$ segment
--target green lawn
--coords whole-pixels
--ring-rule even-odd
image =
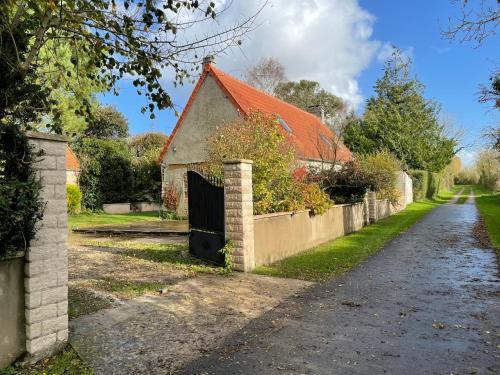
[[[271,265],[256,268],[255,273],[280,277],[294,278],[312,281],[321,281],[341,274],[352,268],[369,256],[373,254],[389,241],[404,231],[427,214],[434,207],[449,200],[461,188],[455,187],[451,191],[441,194],[433,200],[428,200],[411,204],[403,211],[365,227],[357,232],[341,237],[300,254],[285,259]]]
[[[98,225],[117,224],[127,224],[135,222],[154,221],[160,220],[158,214],[155,210],[154,212],[147,212],[123,214],[90,213],[84,213],[73,215],[69,215],[68,223],[70,228],[76,227],[80,228]]]
[[[488,230],[489,236],[492,243],[495,248],[500,249],[500,193],[493,193],[481,186],[476,185],[472,188],[476,199],[476,204]]]

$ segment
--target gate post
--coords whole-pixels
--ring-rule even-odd
[[[229,160],[224,162],[224,193],[225,215],[225,237],[232,242],[233,246],[231,258],[233,269],[240,271],[248,272],[253,270],[255,265],[254,256],[254,229],[253,206],[252,177],[252,161],[248,160]]]

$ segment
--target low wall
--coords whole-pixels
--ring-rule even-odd
[[[377,216],[377,220],[382,219],[391,215],[397,211],[396,207],[394,207],[387,199],[383,199],[381,200],[377,200],[376,203]]]
[[[131,212],[130,207],[130,203],[115,203],[113,204],[103,204],[103,210],[105,213],[112,214],[126,214]]]
[[[103,204],[103,212],[110,214],[127,214],[133,212],[141,212],[156,211],[160,209],[160,205],[156,203],[144,202],[139,202],[135,203],[123,203]]]
[[[18,256],[7,259],[0,260],[0,359],[0,368],[6,367],[24,353],[26,349],[25,324],[24,281],[24,252]]]
[[[322,215],[311,216],[309,211],[301,211],[293,213],[280,213],[254,216],[254,251],[255,266],[269,264],[349,233],[359,230],[365,225],[367,206],[363,203],[349,205],[335,205]]]

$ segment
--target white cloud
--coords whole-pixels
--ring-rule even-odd
[[[215,24],[201,23],[180,33],[179,39],[191,39],[195,36],[200,37],[233,25],[237,22],[256,13],[266,3],[256,20],[257,27],[243,38],[241,47],[231,49],[216,57],[216,64],[225,71],[241,79],[246,69],[264,57],[275,57],[285,66],[288,79],[293,80],[305,79],[317,81],[326,89],[343,98],[356,110],[364,99],[358,83],[359,76],[373,61],[388,53],[390,44],[381,42],[373,38],[374,16],[360,6],[357,0],[216,0],[216,7],[219,11],[229,4],[229,8],[216,17]],[[167,89],[174,94],[173,99],[176,104],[181,105],[185,102],[193,86],[190,84],[174,89],[172,83],[174,76],[171,69],[165,69],[162,81]],[[404,51],[410,55],[414,52],[410,48]],[[208,53],[199,51],[198,56]]]
[[[360,73],[367,68],[382,43],[372,38],[375,17],[360,7],[357,0],[270,0],[257,19],[259,26],[246,37],[240,49],[236,48],[217,58],[217,65],[229,73],[241,77],[247,67],[255,63],[263,57],[277,57],[286,67],[287,77],[291,80],[306,79],[318,81],[323,87],[344,98],[355,108],[363,101],[357,79]],[[233,23],[235,19],[253,14],[262,6],[262,2],[254,1],[235,1],[227,12],[221,14],[217,20],[221,25]]]

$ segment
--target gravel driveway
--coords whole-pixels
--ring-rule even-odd
[[[493,250],[478,248],[472,232],[478,214],[471,198],[465,205],[447,204],[437,207],[423,220],[391,242],[376,255],[342,277],[317,285],[282,303],[279,307],[252,321],[242,330],[225,340],[225,344],[218,351],[190,363],[183,371],[187,374],[468,374],[500,374],[500,280]]]

